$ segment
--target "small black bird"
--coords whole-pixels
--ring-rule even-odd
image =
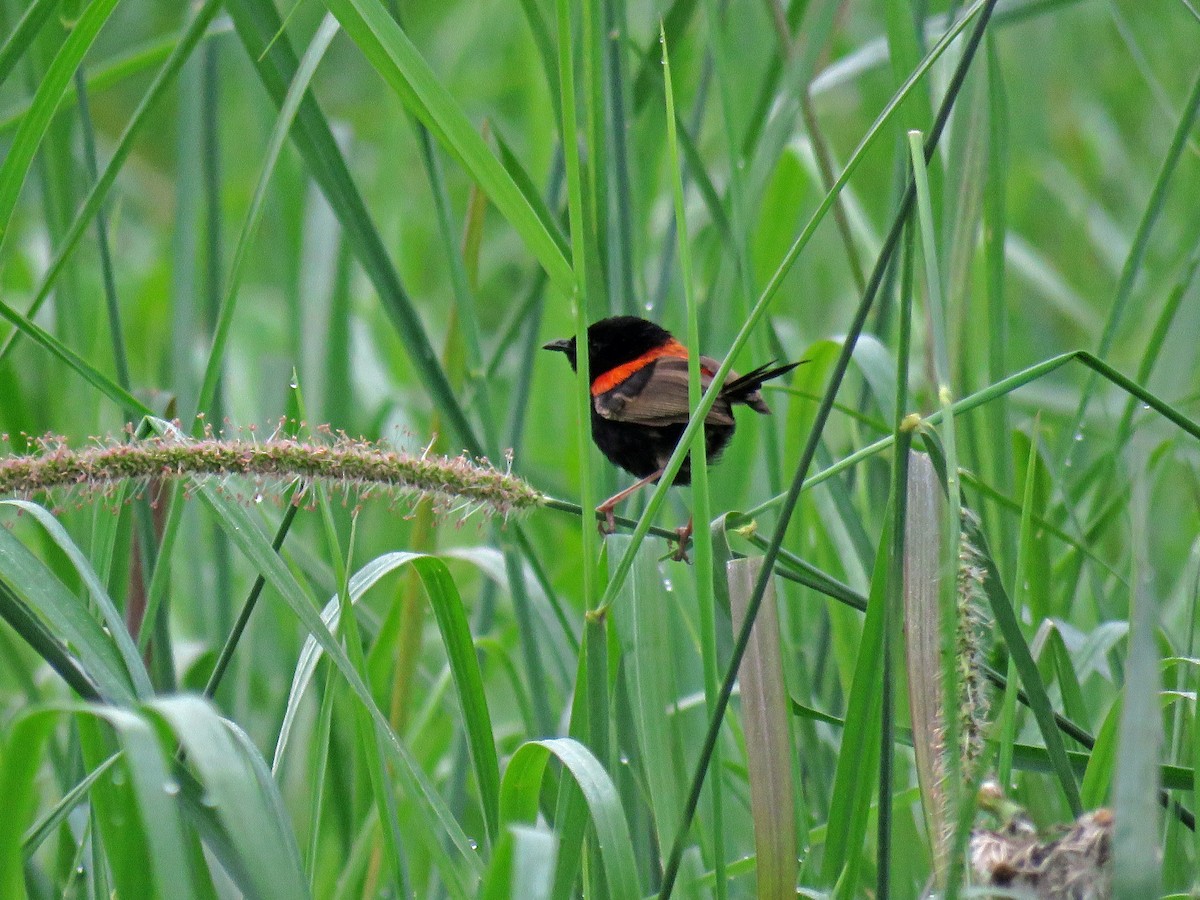
[[[641,480],[602,503],[596,510],[605,517],[600,529],[607,534],[615,528],[613,508],[646,484],[658,481],[689,420],[688,350],[667,331],[649,320],[631,316],[616,316],[597,321],[588,328],[588,354],[592,402],[591,420],[593,439],[607,458]],[[770,362],[741,377],[732,371],[705,420],[707,461],[715,462],[734,434],[735,424],[732,407],[741,402],[761,414],[771,413],[758,388],[766,381],[785,374],[801,363],[796,362],[772,368]],[[576,339],[551,340],[543,349],[564,352],[574,370],[577,363]],[[707,388],[720,365],[715,359],[700,356],[702,388]],[[691,480],[691,460],[688,456],[676,476],[674,484],[689,485]],[[681,551],[691,530],[690,525],[681,530]]]

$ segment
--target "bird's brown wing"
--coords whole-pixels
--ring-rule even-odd
[[[637,371],[612,389],[593,398],[594,408],[601,417],[614,421],[657,426],[686,423],[689,419],[687,359],[663,357]],[[729,402],[722,398],[716,402],[706,418],[706,424],[730,426],[735,425]],[[701,384],[707,389],[718,366],[715,360],[702,357]]]

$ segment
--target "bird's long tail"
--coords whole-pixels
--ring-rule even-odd
[[[769,414],[770,410],[758,392],[763,383],[788,373],[807,360],[798,361],[774,367],[774,360],[761,366],[725,385],[722,395],[731,401],[745,403],[760,413]]]

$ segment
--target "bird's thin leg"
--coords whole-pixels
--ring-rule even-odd
[[[678,545],[671,557],[674,561],[689,563],[687,552],[688,545],[693,533],[693,519],[690,515],[687,523],[676,530]]]
[[[643,487],[658,480],[664,470],[660,468],[631,486],[619,492],[606,500],[596,508],[596,512],[603,515],[604,519],[597,525],[601,534],[612,534],[615,530],[615,519],[613,511],[617,504],[623,501]]]

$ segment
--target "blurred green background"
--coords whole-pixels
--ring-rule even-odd
[[[771,420],[745,416],[709,487],[716,544],[761,554],[911,170],[906,130],[928,132],[967,40],[954,40],[878,131],[877,118],[949,25],[965,16],[969,35],[987,3],[891,2],[386,2],[167,4],[145,0],[0,3],[0,293],[0,426],[14,455],[45,433],[79,446],[120,435],[128,415],[98,383],[121,384],[166,418],[194,412],[221,309],[230,328],[212,363],[222,379],[204,418],[221,435],[266,442],[303,395],[305,434],[319,425],[418,452],[484,454],[566,504],[599,499],[630,483],[595,452],[581,469],[577,386],[563,359],[537,348],[576,331],[575,301],[588,321],[619,312],[644,315],[685,337],[689,277],[703,352],[723,358],[760,297],[770,305],[734,365],[809,358],[790,385],[770,385]],[[1085,799],[1117,808],[1116,892],[1195,890],[1200,843],[1142,776],[1162,769],[1172,801],[1196,809],[1198,524],[1197,382],[1200,138],[1196,125],[1200,13],[1191,1],[1007,0],[997,5],[929,168],[934,244],[914,238],[912,349],[900,345],[901,242],[820,442],[811,475],[893,433],[898,370],[910,379],[903,412],[937,411],[936,356],[955,400],[1066,352],[1086,349],[1148,390],[1159,410],[1073,361],[954,418],[957,465],[1053,708],[1100,741],[1091,765],[1076,761]],[[296,858],[258,859],[222,817],[228,850],[184,811],[179,845],[195,895],[233,896],[296,880],[315,896],[509,896],[522,870],[553,895],[575,882],[535,841],[484,833],[489,799],[463,729],[490,730],[502,767],[534,738],[576,737],[610,779],[609,812],[626,823],[634,868],[628,873],[580,835],[599,820],[568,807],[561,770],[513,795],[541,807],[540,828],[588,860],[575,888],[593,896],[656,892],[733,639],[722,570],[660,562],[666,545],[651,535],[601,624],[585,628],[625,539],[592,540],[590,519],[544,507],[503,522],[431,510],[418,496],[359,496],[333,487],[329,516],[301,509],[281,554],[311,603],[335,599],[343,577],[401,550],[444,555],[453,589],[431,597],[460,598],[479,654],[487,721],[467,701],[415,573],[398,568],[364,596],[345,646],[391,732],[479,853],[472,859],[387,749],[391,738],[326,662],[306,699],[289,696],[307,630],[272,581],[202,722],[234,722],[270,762],[284,721],[297,723],[273,787],[242,773]],[[918,896],[934,866],[910,749],[895,744],[893,824],[878,827],[876,767],[850,798],[834,781],[861,750],[802,709],[847,714],[864,618],[808,581],[778,580],[781,661],[773,674],[791,699],[780,766],[797,796],[775,827],[794,833],[790,878],[809,894]],[[229,508],[178,498],[178,532],[164,557],[136,550],[153,529],[134,486],[42,496],[123,611],[158,565],[164,605],[149,664],[154,691],[127,702],[130,714],[155,723],[159,755],[204,783],[215,774],[174,755],[188,728],[153,711],[152,697],[202,690],[260,569],[238,542]],[[1,843],[31,896],[126,895],[143,883],[119,857],[143,854],[157,814],[119,784],[108,801],[143,821],[134,834],[70,789],[122,742],[78,713],[54,713],[48,735],[18,751],[20,728],[70,695],[7,606],[0,650],[1,765],[28,803]],[[881,448],[801,494],[780,565],[806,563],[863,599],[893,520],[890,449]],[[686,831],[679,896],[755,896],[760,808],[750,801],[754,764],[735,696],[709,782],[695,826]],[[1007,790],[1043,828],[1078,814],[1043,748],[1037,772],[1018,765]],[[6,513],[12,535],[94,620],[81,571],[39,525]],[[268,541],[287,505],[288,482],[207,481],[241,503]],[[986,767],[1017,743],[1043,746],[1036,716],[994,694]],[[340,22],[290,133],[279,129],[283,93],[322,24]],[[672,190],[682,172],[691,272],[680,265]],[[668,140],[660,23],[668,46],[680,146]],[[693,509],[692,491],[675,489],[655,524],[673,530]],[[33,588],[21,602],[73,652],[79,649]],[[752,510],[759,544],[726,531],[719,516]],[[78,212],[115,155],[115,178],[98,211]],[[849,161],[857,167],[829,211],[813,215]],[[984,654],[995,672],[1015,676],[999,635]],[[564,160],[563,86],[580,120]],[[845,861],[829,862],[826,830],[846,827]],[[673,757],[658,758],[647,728],[662,718]],[[903,680],[898,677],[894,724],[910,727]],[[172,57],[201,9],[194,50]],[[940,272],[940,291],[929,290],[926,259]],[[570,240],[569,202],[585,230]],[[897,629],[892,671],[908,652]],[[35,843],[24,830],[51,815]],[[564,29],[573,51],[560,73]],[[169,893],[153,872],[145,889]]]

